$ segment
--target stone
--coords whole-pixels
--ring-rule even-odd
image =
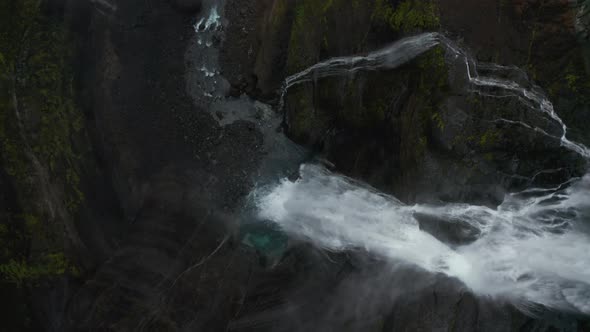
[[[466,221],[455,217],[439,216],[423,213],[414,213],[414,218],[418,221],[420,230],[427,232],[442,242],[455,246],[465,245],[473,242],[477,240],[481,232],[477,227],[473,226]]]

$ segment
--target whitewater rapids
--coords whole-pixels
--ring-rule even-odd
[[[457,278],[477,294],[510,299],[525,310],[527,306],[537,304],[556,309],[590,314],[590,237],[583,230],[583,220],[590,217],[590,174],[565,189],[543,190],[538,195],[510,194],[497,209],[463,204],[448,204],[443,206],[417,205],[405,205],[394,197],[382,194],[367,185],[340,175],[334,174],[319,165],[305,164],[300,167],[300,178],[295,181],[284,179],[277,185],[259,189],[253,193],[260,218],[277,224],[290,236],[312,243],[318,247],[333,251],[358,250],[396,261],[403,261],[434,273],[441,273]],[[468,223],[479,230],[479,237],[470,244],[454,246],[442,242],[420,228],[414,213],[423,213]]]

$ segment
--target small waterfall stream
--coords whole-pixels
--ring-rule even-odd
[[[489,72],[500,71],[514,71],[526,77],[525,73],[518,68],[501,66],[487,63],[480,64],[466,51],[457,44],[440,33],[424,33],[402,39],[386,47],[363,56],[336,57],[316,64],[300,72],[286,78],[280,94],[279,111],[284,109],[284,98],[291,87],[304,83],[327,77],[340,76],[360,71],[366,71],[394,69],[413,60],[422,54],[437,46],[443,47],[448,57],[461,61],[465,64],[467,77],[473,92],[490,97],[518,97],[521,102],[547,116],[561,128],[563,133],[558,137],[552,136],[542,129],[523,122],[509,119],[496,119],[500,121],[522,126],[559,140],[563,146],[585,157],[590,159],[590,150],[581,144],[570,141],[566,136],[568,128],[556,113],[552,103],[538,86],[526,87],[514,81],[510,81],[499,76],[485,76],[478,73],[478,68],[485,69]]]

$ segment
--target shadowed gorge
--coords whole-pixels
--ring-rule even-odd
[[[590,331],[590,179],[588,173],[590,153],[590,2],[583,0],[350,0],[1,0],[0,11],[0,331],[565,331]]]

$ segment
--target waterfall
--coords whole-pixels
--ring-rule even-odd
[[[553,105],[540,88],[536,86],[526,87],[516,82],[493,76],[485,76],[478,73],[479,67],[488,71],[514,71],[526,75],[520,68],[502,66],[486,63],[479,64],[466,50],[440,33],[424,33],[402,39],[386,47],[363,56],[337,57],[320,62],[300,72],[286,78],[282,86],[279,103],[279,111],[284,109],[284,98],[291,87],[304,83],[327,77],[340,76],[356,72],[363,71],[394,69],[411,61],[436,46],[441,46],[446,52],[447,56],[463,62],[466,68],[465,72],[473,92],[490,97],[516,97],[527,106],[547,116],[561,128],[562,132],[558,137],[552,136],[542,129],[522,122],[508,119],[498,119],[496,120],[526,127],[560,141],[562,146],[575,152],[586,158],[590,158],[590,150],[581,144],[570,141],[567,137],[567,127],[555,111]]]
[[[508,69],[514,71],[521,72],[522,75],[527,76],[521,69],[514,67],[506,67],[488,63],[480,64],[467,52],[459,47],[445,36],[439,34],[438,36],[442,46],[456,57],[463,59],[465,64],[469,82],[475,87],[481,89],[492,88],[492,94],[486,93],[489,96],[504,97],[508,95],[518,97],[523,102],[541,112],[547,115],[562,128],[562,135],[558,138],[563,146],[577,153],[586,158],[590,158],[590,150],[581,144],[570,141],[567,137],[567,127],[555,111],[553,105],[548,98],[539,87],[526,88],[516,82],[495,77],[485,76],[480,76],[477,71],[478,67],[482,67],[493,70],[504,70]],[[546,135],[551,136],[539,128],[531,128]],[[526,127],[531,127],[530,125],[520,122],[520,124]],[[476,93],[483,93],[482,90],[475,90]]]
[[[449,204],[438,206],[420,204],[407,205],[360,182],[331,172],[319,165],[305,164],[300,167],[300,177],[294,181],[283,179],[278,183],[257,188],[251,195],[260,219],[273,222],[291,236],[331,251],[360,250],[392,260],[405,262],[433,273],[442,273],[460,280],[478,295],[507,298],[524,310],[536,305],[562,310],[590,314],[590,237],[585,224],[590,216],[590,174],[553,188],[531,188],[519,193],[507,194],[502,204],[495,209],[465,204]],[[510,119],[495,120],[522,126],[559,140],[562,146],[588,159],[590,155],[588,148],[567,138],[567,128],[542,90],[535,85],[526,86],[502,77],[501,73],[514,72],[526,77],[521,69],[478,62],[456,43],[438,33],[426,33],[403,39],[380,50],[363,55],[333,58],[319,63],[287,78],[281,91],[280,108],[287,91],[295,85],[326,77],[344,75],[351,72],[397,68],[436,46],[441,46],[446,52],[447,61],[458,61],[465,64],[465,80],[472,92],[491,97],[514,97],[562,129],[559,136],[552,135],[534,125]],[[457,241],[451,241],[428,229],[433,220],[435,224],[445,224]]]
[[[280,93],[279,110],[282,110],[284,105],[284,98],[289,89],[294,86],[302,83],[333,76],[341,76],[360,71],[387,69],[394,69],[404,64],[409,62],[439,44],[438,33],[426,33],[420,35],[403,39],[377,51],[361,56],[336,57],[316,64],[300,72],[287,77],[284,82]]]
[[[405,205],[398,200],[351,179],[332,173],[319,165],[303,164],[300,170],[300,178],[294,182],[284,179],[277,185],[259,189],[252,195],[257,206],[260,219],[273,221],[285,232],[291,236],[331,251],[360,250],[389,259],[406,262],[433,273],[442,273],[459,279],[474,292],[481,295],[508,298],[525,310],[532,304],[540,304],[550,308],[590,313],[590,236],[582,231],[584,219],[590,218],[590,175],[566,189],[544,190],[537,196],[515,194],[507,196],[503,204],[496,209],[465,204],[448,204],[443,206],[417,205]],[[445,243],[425,230],[418,220],[420,215],[433,217],[440,221],[468,227],[470,240],[459,244]],[[467,234],[460,229],[459,236]]]

